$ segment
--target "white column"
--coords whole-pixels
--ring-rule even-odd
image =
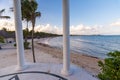
[[[72,73],[70,69],[70,44],[69,37],[70,39],[69,32],[69,0],[63,0],[63,68],[61,72],[62,74],[67,76],[71,74]]]
[[[23,35],[22,26],[21,13],[21,0],[14,0],[14,11],[15,23],[16,37],[17,51],[17,70],[23,70],[25,67],[25,59],[24,52],[23,39]]]

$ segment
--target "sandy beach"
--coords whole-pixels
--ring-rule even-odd
[[[1,47],[3,48],[0,50],[0,69],[3,68],[10,66],[18,64],[17,63],[17,57],[16,48],[12,45],[14,44],[7,44]],[[62,63],[62,61],[58,58],[56,58],[49,54],[45,54],[45,53],[41,51],[41,49],[35,47],[35,54],[37,63]],[[31,49],[27,49],[29,50],[25,50],[25,54],[26,62],[33,62],[32,53]]]
[[[44,44],[38,42],[40,41],[35,41],[35,54],[37,63],[49,63],[47,64],[53,63],[57,63],[62,64],[62,50],[58,48],[53,47],[49,47],[51,46]],[[99,66],[98,68],[98,64],[97,62],[101,59],[99,59],[95,57],[85,55],[76,53],[76,52],[71,51],[71,63],[72,63],[80,67],[81,67],[87,71],[91,74],[93,75],[97,75],[100,71]],[[17,57],[16,48],[12,45],[14,44],[7,44],[3,46],[2,45],[2,50],[0,50],[0,68],[4,68],[9,66],[16,65],[17,63],[17,59],[16,61]],[[27,49],[29,50],[25,50],[25,55],[27,63],[28,62],[33,62],[32,57],[32,53],[31,49]]]
[[[103,60],[96,57],[85,55],[77,53],[78,52],[71,51],[71,63],[72,63],[79,66],[80,67],[84,68],[86,70],[91,74],[93,75],[97,75],[100,71],[100,69],[98,65],[98,61],[101,60]],[[62,60],[62,49],[49,46],[49,45],[37,42],[35,42],[39,45],[35,45],[35,47],[40,49],[41,51],[51,55],[55,58],[58,58]]]

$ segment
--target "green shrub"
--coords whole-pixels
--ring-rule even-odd
[[[4,43],[4,39],[1,35],[0,38],[0,43]]]
[[[30,43],[28,42],[24,42],[24,48],[26,49],[30,49],[29,46]]]
[[[120,80],[120,52],[119,51],[116,51],[108,53],[109,58],[107,58],[103,61],[105,62],[99,61],[98,63],[99,67],[100,65],[101,71],[98,75],[98,78],[101,80]]]
[[[30,43],[28,42],[24,42],[24,49],[30,49],[30,46],[29,48]],[[16,47],[16,44],[13,45]]]
[[[16,47],[16,43],[15,42],[14,47]]]

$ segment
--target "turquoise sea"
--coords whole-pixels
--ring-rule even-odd
[[[109,35],[103,35],[105,36],[101,35],[98,35],[100,36],[94,35],[96,36],[71,36],[70,39],[70,49],[74,51],[77,51],[79,53],[85,54],[96,57],[102,58],[106,58],[107,56],[106,54],[111,51],[119,50],[120,52],[120,36],[114,35],[115,36],[111,35],[107,36]],[[63,41],[61,40],[64,38],[60,37],[54,37],[56,38],[52,38],[47,41],[47,45],[48,44],[51,46],[55,47],[62,48]]]

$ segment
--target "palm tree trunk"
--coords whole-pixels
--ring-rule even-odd
[[[34,21],[32,21],[32,47],[33,59],[34,64],[36,62],[34,49],[34,24],[35,26]]]

